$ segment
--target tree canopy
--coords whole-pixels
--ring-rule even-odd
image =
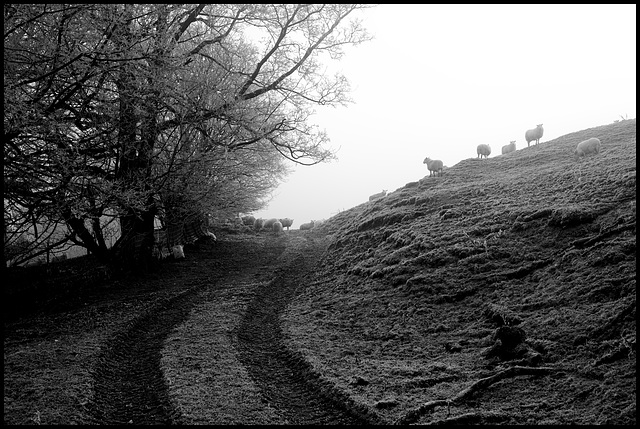
[[[4,215],[5,249],[31,231],[31,250],[43,246],[37,228],[46,223],[68,227],[66,239],[81,245],[102,258],[138,262],[150,256],[153,239],[153,221],[159,209],[246,212],[264,207],[271,192],[287,174],[290,162],[310,165],[334,159],[327,135],[310,121],[314,106],[348,104],[349,82],[341,75],[326,74],[324,60],[341,58],[344,46],[358,44],[370,38],[357,19],[350,19],[353,12],[368,5],[299,5],[49,4],[5,4],[4,51]],[[107,249],[102,231],[105,215],[119,219],[121,237],[112,250]]]

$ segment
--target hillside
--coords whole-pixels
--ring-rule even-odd
[[[424,177],[382,198],[342,212],[310,231],[292,230],[280,235],[222,227],[214,231],[218,238],[185,246],[186,259],[160,261],[151,272],[134,276],[110,272],[89,257],[29,268],[15,267],[4,276],[4,424],[378,424],[382,423],[513,424],[636,424],[636,120],[627,121],[585,130],[503,156],[465,160],[447,170],[442,177]],[[605,147],[600,154],[577,161],[572,154],[576,143],[596,135]]]
[[[425,177],[390,193],[387,197],[346,210],[328,220],[315,234],[328,234],[329,243],[318,270],[307,279],[305,291],[286,309],[284,320],[291,347],[300,350],[316,370],[355,399],[374,408],[388,421],[427,423],[498,423],[621,424],[636,423],[636,119],[580,131],[488,159],[467,159],[448,169],[442,177]],[[578,142],[597,136],[604,146],[600,154],[577,160],[573,153]]]

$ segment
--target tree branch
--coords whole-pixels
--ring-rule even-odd
[[[457,404],[462,402],[478,391],[484,389],[497,382],[507,378],[524,375],[547,375],[556,369],[549,367],[533,367],[513,366],[488,377],[479,380],[449,399],[437,400],[428,402],[409,412],[404,416],[398,419],[394,424],[399,425],[406,425],[416,422],[420,417],[436,407],[443,406],[449,406],[453,404]]]

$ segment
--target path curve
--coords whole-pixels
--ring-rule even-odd
[[[185,321],[202,298],[202,288],[213,288],[221,282],[228,284],[243,273],[267,270],[270,280],[266,286],[260,282],[237,328],[237,356],[268,403],[281,412],[288,424],[381,424],[380,416],[363,405],[356,403],[317,373],[298,351],[287,349],[279,318],[286,307],[304,287],[304,278],[314,267],[324,249],[323,244],[310,235],[301,240],[266,240],[260,245],[258,241],[243,243],[216,243],[215,266],[208,256],[198,261],[198,256],[193,253],[194,262],[182,268],[195,281],[186,289],[170,297],[163,298],[106,342],[92,371],[94,395],[87,408],[95,424],[181,424],[181,416],[170,400],[168,385],[161,369],[161,359],[164,342],[174,329]],[[285,252],[287,259],[280,257]]]
[[[99,359],[100,365],[93,370],[94,386],[94,397],[90,407],[91,413],[98,424],[160,424],[167,425],[179,422],[179,414],[172,406],[169,400],[168,389],[160,366],[161,352],[165,339],[174,327],[186,320],[194,304],[193,299],[199,287],[194,287],[155,306],[144,315],[136,319],[128,329],[118,334],[107,343]]]
[[[287,348],[284,341],[284,335],[280,325],[280,317],[287,305],[304,287],[305,275],[311,271],[319,259],[323,249],[314,239],[309,237],[305,246],[289,265],[279,269],[277,275],[268,285],[257,290],[254,298],[248,307],[239,328],[238,338],[239,358],[272,406],[282,411],[286,416],[289,424],[382,424],[380,417],[362,405],[356,403],[315,372],[310,364],[297,352]]]

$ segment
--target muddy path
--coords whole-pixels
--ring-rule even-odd
[[[241,273],[248,274],[264,268],[267,261],[261,249],[277,255],[284,250],[284,246],[271,243],[266,249],[256,248],[257,242],[249,241],[222,242],[190,248],[186,261],[173,262],[177,275],[167,280],[167,286],[160,280],[157,289],[171,290],[172,294],[165,294],[152,306],[136,317],[123,329],[115,333],[104,345],[92,371],[93,385],[93,396],[87,408],[93,422],[100,424],[180,424],[180,412],[174,408],[169,398],[167,382],[162,372],[160,364],[162,350],[166,339],[172,330],[184,322],[201,299],[203,291],[216,288],[221,283],[233,283]]]
[[[302,357],[299,353],[286,347],[283,340],[283,333],[280,323],[280,316],[292,299],[304,289],[307,276],[320,258],[323,248],[320,243],[310,236],[302,249],[297,249],[293,258],[280,268],[268,287],[259,290],[249,305],[241,323],[238,334],[240,359],[270,404],[284,413],[289,423],[294,424],[377,424],[381,423],[377,416],[360,407],[345,395],[323,380]]]
[[[212,249],[193,252],[184,288],[174,295],[164,298],[134,320],[123,330],[114,334],[103,348],[92,371],[94,395],[88,409],[93,421],[99,424],[181,424],[181,414],[170,401],[168,384],[162,372],[160,362],[165,340],[174,329],[188,319],[192,311],[207,295],[204,291],[211,290],[219,285],[240,284],[250,277],[260,276],[270,279],[266,286],[253,291],[253,297],[235,331],[238,358],[264,397],[264,401],[279,412],[287,423],[300,424],[379,424],[377,416],[360,407],[321,378],[297,351],[287,349],[280,324],[280,315],[295,296],[305,288],[305,277],[318,261],[323,249],[321,240],[308,238],[296,240],[229,241],[216,243],[215,260],[208,261]]]
[[[90,407],[91,413],[97,422],[104,424],[172,424],[179,417],[171,405],[168,397],[166,384],[159,365],[162,347],[165,339],[172,329],[186,319],[192,306],[197,288],[193,288],[156,306],[147,314],[140,317],[125,331],[118,334],[107,343],[105,351],[100,358],[100,363],[93,373],[94,381],[94,400]]]

